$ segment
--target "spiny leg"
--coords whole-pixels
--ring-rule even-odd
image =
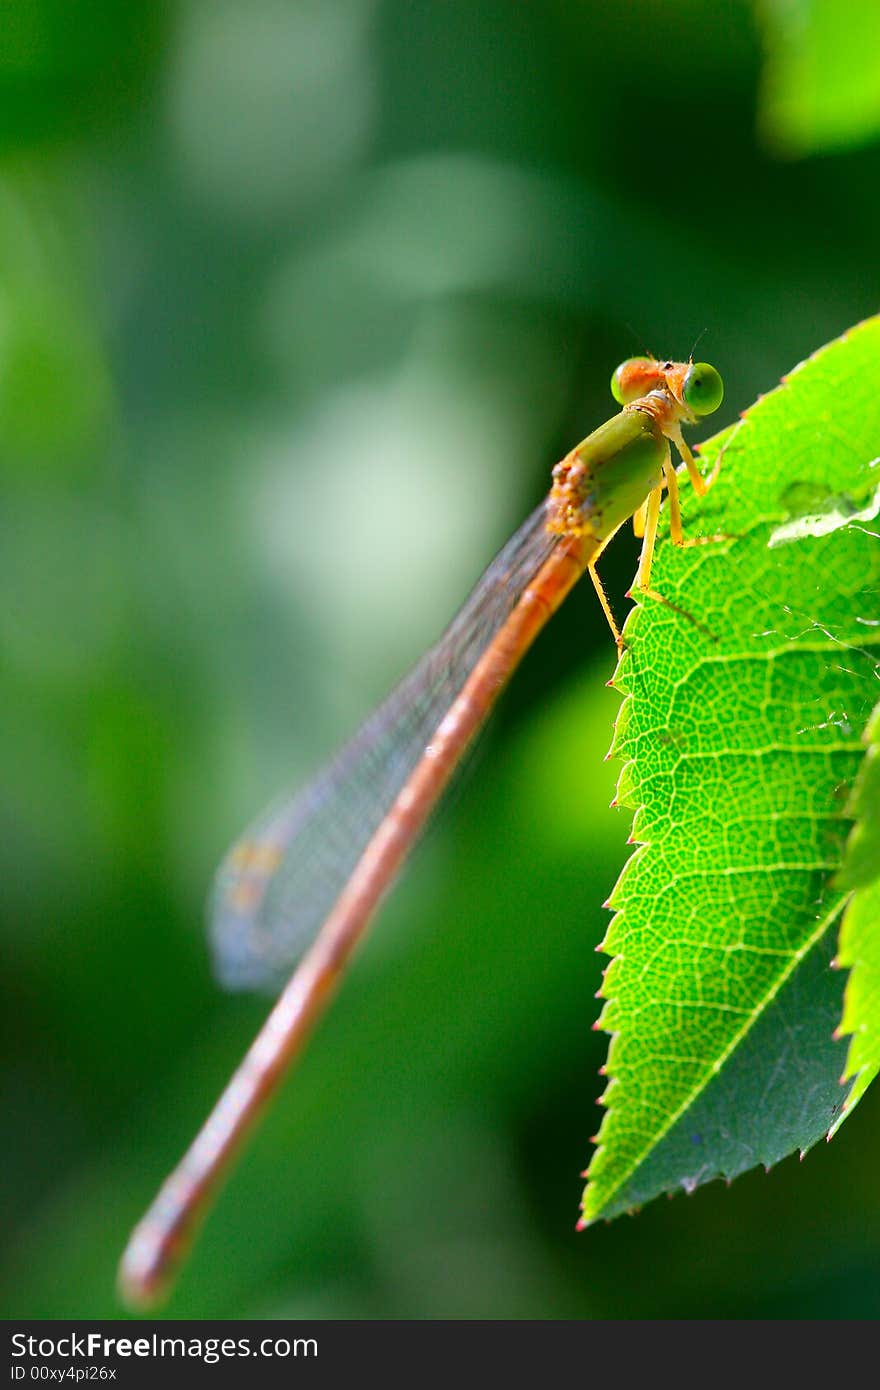
[[[684,617],[713,640],[717,642],[717,636],[701,623],[688,611],[649,586],[662,489],[658,487],[649,497],[647,508],[647,521],[640,562],[634,587],[642,597],[655,599]],[[663,466],[670,501],[670,537],[677,546],[689,546],[728,538],[724,537],[703,537],[687,539],[682,536],[681,512],[676,473],[668,456]]]
[[[662,488],[658,486],[650,494],[645,507],[645,521],[640,559],[633,589],[646,594],[652,593],[649,585],[658,526],[662,493]]]
[[[724,448],[720,451],[710,474],[704,478],[700,471],[691,449],[684,439],[679,426],[674,432],[670,432],[669,436],[674,443],[687,469],[691,483],[697,496],[704,496],[715,481],[719,473],[724,453]]]
[[[619,652],[623,650],[623,639],[614,617],[600,578],[594,563],[587,568],[604,613],[609,625]]]
[[[650,582],[662,497],[662,487],[657,487],[633,515],[633,527],[635,535],[642,538],[642,546],[636,578],[631,593],[637,593],[644,598],[653,598],[683,615],[714,639],[714,635],[687,612],[650,586]],[[667,445],[667,453],[663,465],[664,480],[669,496],[670,520],[670,538],[677,547],[683,548],[730,539],[725,534],[688,538],[684,536],[678,480]],[[717,477],[723,453],[719,457],[710,475],[704,479],[693,455],[683,438],[680,429],[671,436],[685,464],[696,493],[703,497]],[[612,616],[605,594],[595,570],[591,568],[590,573],[619,649],[623,648],[623,642]]]
[[[665,479],[669,496],[670,518],[670,539],[678,548],[688,548],[699,545],[716,543],[731,538],[727,535],[719,534],[695,537],[685,537],[682,524],[680,500],[677,475],[668,456],[663,466]]]

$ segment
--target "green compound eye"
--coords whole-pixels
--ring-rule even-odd
[[[724,392],[723,382],[720,375],[714,367],[706,363],[692,364],[685,376],[682,388],[682,396],[685,404],[696,416],[703,416],[713,413],[721,404]]]
[[[617,403],[621,405],[625,404],[620,382],[620,378],[621,372],[625,369],[628,364],[624,362],[617,367],[612,375],[611,382],[611,392],[614,399]]]
[[[611,393],[616,402],[621,405],[625,405],[642,394],[643,390],[641,382],[637,383],[634,390],[631,383],[625,383],[625,377],[653,365],[650,359],[641,357],[627,359],[615,369],[611,379]]]

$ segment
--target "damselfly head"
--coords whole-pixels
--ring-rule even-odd
[[[692,422],[711,414],[720,406],[724,394],[722,379],[716,369],[707,363],[662,361],[652,358],[639,357],[628,359],[617,367],[612,377],[611,388],[615,400],[622,406],[632,405],[653,391],[665,391],[681,406],[686,420]]]

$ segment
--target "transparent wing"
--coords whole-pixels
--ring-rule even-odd
[[[546,531],[543,502],[496,556],[445,633],[373,713],[327,767],[300,791],[286,796],[270,807],[229,851],[216,874],[210,901],[210,935],[217,975],[230,988],[279,988],[312,942],[370,840],[421,757],[451,703],[559,539]]]

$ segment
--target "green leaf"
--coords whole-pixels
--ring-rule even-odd
[[[876,389],[880,318],[871,319],[815,355],[701,452],[710,465],[722,455],[721,475],[706,499],[687,498],[687,536],[727,538],[681,550],[660,538],[651,585],[666,601],[646,597],[631,615],[624,633],[628,646],[614,679],[624,695],[612,751],[624,760],[617,800],[635,809],[633,839],[640,843],[611,896],[614,917],[602,948],[614,957],[604,977],[601,1026],[612,1033],[604,1118],[584,1200],[584,1222],[613,1215],[681,1185],[684,1189],[807,1149],[834,1124],[847,1093],[839,1084],[846,1045],[832,1036],[840,1017],[843,976],[828,969],[845,890],[835,882],[851,823],[846,803],[864,751],[860,736],[869,718],[880,660],[880,629],[874,623],[880,575],[880,545],[865,520],[879,505],[880,395]]]
[[[863,735],[866,748],[864,759],[855,781],[848,811],[855,822],[847,844],[844,862],[838,877],[838,886],[845,889],[859,889],[867,886],[880,875],[880,704],[877,704]]]
[[[857,0],[758,0],[757,12],[764,38],[765,60],[761,98],[761,129],[768,144],[784,155],[800,155],[861,144],[880,132],[880,67],[876,58],[880,47],[880,7]]]
[[[865,733],[867,748],[848,809],[856,819],[846,850],[844,865],[838,877],[838,886],[856,890],[846,909],[841,930],[837,964],[851,969],[845,990],[843,1015],[839,1035],[852,1035],[843,1079],[854,1079],[843,1113],[834,1126],[835,1130],[857,1104],[880,1069],[880,881],[880,708],[879,704],[874,711]]]

